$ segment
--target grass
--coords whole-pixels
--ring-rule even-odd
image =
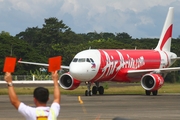
[[[122,86],[122,84],[127,84],[129,83],[123,83],[120,85],[118,87],[118,83],[114,88],[114,86],[110,86],[106,89],[103,91],[105,91],[104,94],[145,94],[144,90],[139,83],[136,84],[132,86]],[[169,83],[165,83],[162,88],[159,89],[158,93],[180,93],[180,83],[171,84]],[[76,95],[84,95],[85,91],[88,88],[85,86],[79,86],[77,89],[73,90],[65,90],[61,88],[60,87],[61,94]],[[30,94],[32,94],[35,87],[16,87],[15,90],[17,94],[25,95]],[[0,88],[0,95],[4,95],[8,94],[8,89],[6,88]],[[53,92],[53,87],[47,87],[52,95]]]

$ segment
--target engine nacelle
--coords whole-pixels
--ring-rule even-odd
[[[164,85],[164,80],[162,76],[159,74],[145,74],[142,78],[141,80],[141,84],[144,89],[146,90],[153,91],[157,90],[162,87],[163,83]]]
[[[65,73],[61,75],[59,81],[60,86],[64,89],[68,90],[72,90],[77,88],[80,84],[81,82],[75,79],[68,73]]]

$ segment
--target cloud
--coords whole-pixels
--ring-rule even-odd
[[[28,27],[37,27],[35,26],[41,27],[44,23],[44,19],[51,17],[56,17],[61,20],[75,32],[78,33],[84,33],[96,31],[99,32],[110,32],[114,33],[121,32],[126,32],[132,36],[136,38],[147,37],[159,37],[169,6],[175,6],[175,20],[176,27],[174,27],[176,31],[180,29],[178,25],[180,10],[178,9],[180,6],[180,0],[150,0],[152,1],[146,0],[112,0],[114,1],[108,0],[0,0],[0,14],[2,18],[0,21],[0,31],[4,30],[8,32],[13,35],[17,34],[22,31],[23,31]],[[175,32],[174,36],[178,36],[178,32],[176,32]]]
[[[73,25],[72,29],[75,30],[76,28],[76,32],[83,32],[81,31],[88,32],[92,31],[103,32],[125,32],[129,33],[134,36],[141,36],[150,37],[151,33],[151,31],[146,31],[149,33],[145,33],[145,26],[148,29],[152,30],[152,28],[156,28],[157,23],[156,25],[157,20],[155,20],[159,15],[157,14],[153,15],[149,13],[151,12],[155,13],[155,11],[156,10],[161,9],[165,7],[164,11],[160,14],[164,13],[164,16],[166,16],[166,12],[168,9],[168,5],[169,5],[176,1],[177,0],[168,1],[158,0],[153,0],[149,1],[145,0],[120,0],[122,1],[117,0],[113,0],[113,2],[109,0],[98,1],[98,2],[94,0],[88,1],[89,2],[85,1],[77,0],[79,1],[74,1],[70,3],[68,1],[64,3],[63,7],[62,8],[63,13],[68,13],[70,17],[71,16],[72,16],[74,25]],[[157,34],[152,36],[155,37],[153,36],[160,37]],[[165,18],[161,19],[164,23]],[[140,28],[144,28],[141,31]],[[151,8],[156,8],[155,10]],[[64,18],[63,16],[62,14],[62,18]],[[70,10],[66,9],[69,8]],[[63,20],[66,21],[66,19]]]

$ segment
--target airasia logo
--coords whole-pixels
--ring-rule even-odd
[[[140,57],[136,59],[132,58],[127,54],[128,59],[121,62],[122,65],[123,63],[123,67],[121,68],[131,68],[135,69],[139,68],[144,65],[145,65],[145,62],[143,61],[145,61],[143,56],[140,56]]]
[[[141,57],[135,59],[128,54],[127,53],[124,57],[120,52],[116,50],[116,53],[113,53],[113,55],[109,53],[104,50],[100,51],[102,55],[103,53],[105,57],[105,66],[102,68],[100,77],[97,80],[102,78],[103,76],[107,77],[111,76],[111,80],[112,79],[115,77],[119,70],[121,70],[123,68],[131,68],[135,69],[139,68],[144,65],[145,65],[145,64],[144,60],[145,61],[143,56],[139,56]],[[126,60],[125,58],[126,56]]]

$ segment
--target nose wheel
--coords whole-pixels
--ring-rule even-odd
[[[92,96],[92,91],[90,90],[88,91],[87,89],[85,92],[85,96]]]
[[[91,82],[85,82],[85,83],[87,86],[88,90],[85,91],[85,96],[92,96],[91,86]]]

